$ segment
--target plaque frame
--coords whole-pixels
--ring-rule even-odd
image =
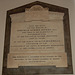
[[[42,2],[37,1],[30,3],[19,7],[14,9],[12,9],[7,11],[6,23],[5,36],[4,47],[4,51],[3,64],[3,68],[2,75],[33,75],[36,74],[34,75],[39,74],[73,74],[72,59],[71,47],[70,32],[69,17],[69,15],[68,8],[66,8],[54,5],[49,4]],[[61,68],[57,68],[54,66],[43,66],[37,67],[39,66],[32,66],[34,67],[30,66],[31,67],[27,66],[23,66],[16,69],[17,68],[7,68],[7,56],[9,52],[10,40],[11,26],[11,20],[10,16],[11,14],[20,13],[25,11],[25,8],[29,8],[34,5],[41,5],[43,7],[48,7],[49,9],[49,11],[60,12],[64,13],[64,21],[63,19],[64,27],[64,32],[65,46],[65,51],[67,52],[68,62],[68,67],[64,68],[60,67]]]

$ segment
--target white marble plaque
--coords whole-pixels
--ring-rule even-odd
[[[67,55],[65,51],[64,33],[63,22],[63,18],[64,14],[63,13],[53,12],[49,11],[48,8],[44,8],[39,5],[35,5],[28,9],[28,7],[24,13],[17,14],[17,15],[15,14],[11,15],[11,22],[12,20],[11,27],[11,33],[10,46],[10,50],[8,55],[8,59],[7,66],[9,68],[18,68],[20,66],[50,66],[63,67],[67,67]]]

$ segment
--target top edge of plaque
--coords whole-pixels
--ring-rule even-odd
[[[48,7],[44,8],[40,5],[34,5],[30,8],[27,8],[24,10],[29,11],[42,11],[47,10],[48,12],[49,8]]]

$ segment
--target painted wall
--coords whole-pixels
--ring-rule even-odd
[[[1,75],[2,69],[3,53],[4,45],[5,28],[6,20],[6,11],[14,8],[19,7],[26,4],[36,1],[36,0],[4,0],[0,0],[0,75]],[[74,55],[75,51],[74,48],[75,50],[75,45],[74,47],[75,43],[75,24],[74,26],[75,20],[74,22],[75,17],[74,12],[75,14],[75,6],[74,5],[75,1],[73,0],[37,0],[38,1],[46,2],[47,3],[56,5],[64,7],[67,7],[69,10],[70,26],[71,38],[72,51],[73,63],[73,67],[75,71],[75,63],[74,65],[75,61],[74,59],[75,57],[75,53]]]

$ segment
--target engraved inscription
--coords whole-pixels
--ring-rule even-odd
[[[65,51],[64,46],[64,36],[63,31],[62,27],[63,29],[63,24],[61,20],[60,23],[57,21],[49,21],[45,22],[39,21],[34,21],[32,22],[20,23],[12,24],[12,25],[11,38],[10,51],[12,53],[13,53],[17,52],[15,53],[26,52],[24,53],[29,52],[33,52],[31,53],[36,52],[40,52],[38,51],[43,52],[52,52],[50,51],[54,52],[58,52],[56,51],[60,52],[64,52]],[[14,34],[12,34],[12,33],[16,33]],[[59,28],[61,29],[58,29]]]

